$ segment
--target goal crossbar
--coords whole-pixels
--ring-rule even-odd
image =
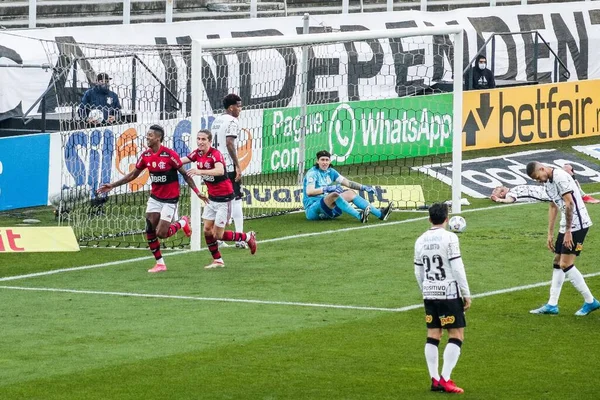
[[[463,28],[457,25],[450,26],[397,29],[386,29],[367,31],[320,33],[292,36],[272,36],[245,38],[228,38],[192,41],[192,96],[190,148],[195,148],[195,133],[199,131],[202,114],[202,103],[201,94],[203,90],[201,60],[210,50],[227,49],[239,50],[266,47],[293,47],[321,45],[332,43],[373,40],[380,39],[384,40],[423,36],[446,35],[450,37],[454,47],[453,76],[453,100],[452,111],[453,115],[452,132],[452,213],[457,214],[461,212],[462,114],[463,90],[462,72],[463,68]],[[193,230],[191,241],[191,250],[200,250],[201,237],[200,222],[200,200],[192,193],[191,206],[191,215]],[[303,133],[301,139],[303,142],[305,134],[305,118],[301,118]],[[302,68],[306,68],[307,62],[303,61],[299,64]],[[307,71],[301,70],[300,75],[305,76]],[[305,166],[303,158],[299,167]]]

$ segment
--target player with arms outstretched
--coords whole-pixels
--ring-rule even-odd
[[[243,195],[241,187],[242,183],[242,170],[237,155],[237,141],[240,129],[238,119],[242,109],[242,100],[238,95],[231,93],[224,97],[223,102],[224,113],[216,118],[211,125],[211,130],[214,136],[212,146],[220,152],[224,158],[227,175],[231,181],[233,186],[235,197],[232,203],[231,217],[234,223],[236,231],[243,232],[244,228],[244,220],[242,206],[242,199]],[[237,248],[246,248],[247,244],[243,241],[240,241],[235,243]]]
[[[527,164],[527,174],[533,179],[544,184],[545,189],[551,201],[548,214],[549,218],[547,240],[547,246],[555,255],[553,262],[553,272],[548,303],[539,308],[529,311],[533,314],[559,314],[558,302],[563,284],[566,277],[584,298],[584,305],[574,314],[578,316],[584,316],[600,308],[600,302],[594,298],[581,273],[574,264],[577,257],[581,253],[588,230],[592,223],[578,186],[570,174],[562,169],[550,167],[535,161]],[[554,241],[554,233],[556,218],[560,209],[561,215],[559,233]]]
[[[426,318],[427,332],[427,338],[425,348],[425,356],[431,379],[431,391],[436,391],[452,393],[464,393],[463,389],[456,386],[451,379],[451,373],[458,361],[464,339],[464,329],[466,325],[465,312],[471,305],[470,292],[461,256],[458,238],[456,234],[445,229],[448,222],[448,205],[441,203],[435,203],[429,209],[431,228],[420,236],[415,243],[414,265],[416,278],[423,295]],[[438,348],[442,334],[442,329],[447,329],[449,339],[444,351],[441,375],[439,373],[439,355]]]
[[[208,198],[200,196],[206,203],[203,213],[204,234],[207,246],[214,260],[204,268],[211,269],[225,266],[218,247],[217,240],[240,242],[245,242],[250,249],[251,254],[255,254],[257,246],[254,232],[241,232],[225,231],[225,227],[231,215],[232,203],[235,197],[232,184],[225,171],[225,161],[222,154],[216,149],[211,147],[212,135],[209,130],[200,130],[197,135],[197,142],[198,148],[182,159],[182,163],[196,162],[196,169],[191,169],[187,171],[188,176],[201,176],[208,190]]]
[[[356,190],[361,190],[373,194],[377,192],[373,187],[348,180],[331,167],[331,154],[326,150],[322,150],[316,153],[317,161],[313,167],[306,172],[303,181],[303,204],[307,220],[332,219],[338,217],[344,212],[349,214],[363,223],[367,223],[370,212],[383,221],[388,219],[394,203],[390,201],[387,207],[379,209],[373,206],[365,199],[352,190],[348,190],[341,186]],[[350,202],[360,209],[360,213],[353,207]]]
[[[147,168],[150,174],[151,183],[151,191],[146,210],[146,235],[149,247],[156,260],[156,265],[147,272],[154,273],[167,271],[166,265],[161,253],[159,238],[167,238],[172,236],[181,228],[187,237],[191,236],[191,230],[188,217],[184,216],[175,222],[178,218],[177,212],[180,190],[177,172],[181,173],[192,190],[198,195],[201,195],[192,178],[188,177],[180,159],[176,152],[162,145],[165,133],[163,128],[158,125],[151,125],[146,135],[147,148],[139,157],[134,169],[124,177],[114,182],[105,184],[98,189],[98,193],[106,193],[114,188],[134,180]]]

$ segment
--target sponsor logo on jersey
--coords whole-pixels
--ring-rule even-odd
[[[156,168],[156,163],[154,160],[152,163],[152,167],[155,168]]]
[[[154,183],[166,183],[167,181],[167,176],[165,175],[158,175],[160,176],[155,175],[151,175],[151,181]]]
[[[440,317],[440,321],[442,326],[448,325],[449,324],[453,324],[455,321],[455,317],[453,316],[449,316],[445,317]]]
[[[431,323],[433,319],[432,316],[433,315],[426,315],[426,319],[425,317],[426,323]]]
[[[583,244],[581,243],[577,243],[576,246],[575,251],[582,251],[583,248]]]

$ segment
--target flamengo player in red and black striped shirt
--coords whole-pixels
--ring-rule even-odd
[[[192,178],[187,175],[180,159],[176,152],[162,145],[164,138],[164,129],[158,125],[151,125],[146,135],[146,140],[148,147],[139,157],[135,167],[129,174],[114,182],[103,185],[98,189],[98,193],[106,193],[116,187],[133,181],[147,168],[150,174],[151,183],[151,192],[146,211],[146,234],[149,246],[156,259],[156,265],[147,272],[153,273],[166,271],[166,266],[160,250],[159,238],[167,238],[174,235],[179,229],[183,230],[186,236],[191,236],[191,229],[189,219],[186,215],[174,223],[177,218],[177,208],[180,192],[177,172],[181,173],[189,186],[201,199],[202,197]]]
[[[231,216],[232,202],[235,197],[232,183],[225,170],[225,161],[223,155],[216,149],[211,147],[212,135],[209,130],[200,130],[197,135],[197,142],[198,148],[182,159],[182,163],[195,162],[197,169],[191,169],[186,172],[188,176],[201,176],[208,189],[208,199],[204,198],[206,205],[203,212],[204,234],[207,245],[213,257],[213,262],[204,268],[208,269],[217,268],[225,266],[218,248],[217,240],[238,242],[243,241],[248,244],[251,254],[255,254],[257,246],[254,232],[240,232],[226,231],[225,228]]]

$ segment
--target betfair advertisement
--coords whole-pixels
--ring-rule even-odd
[[[463,123],[463,149],[467,151],[537,143],[541,143],[600,135],[600,80],[590,80],[588,81],[568,82],[479,91],[464,92]]]
[[[5,227],[0,229],[0,254],[5,253],[44,252],[64,252],[79,251],[80,249],[72,228],[70,227]]]

